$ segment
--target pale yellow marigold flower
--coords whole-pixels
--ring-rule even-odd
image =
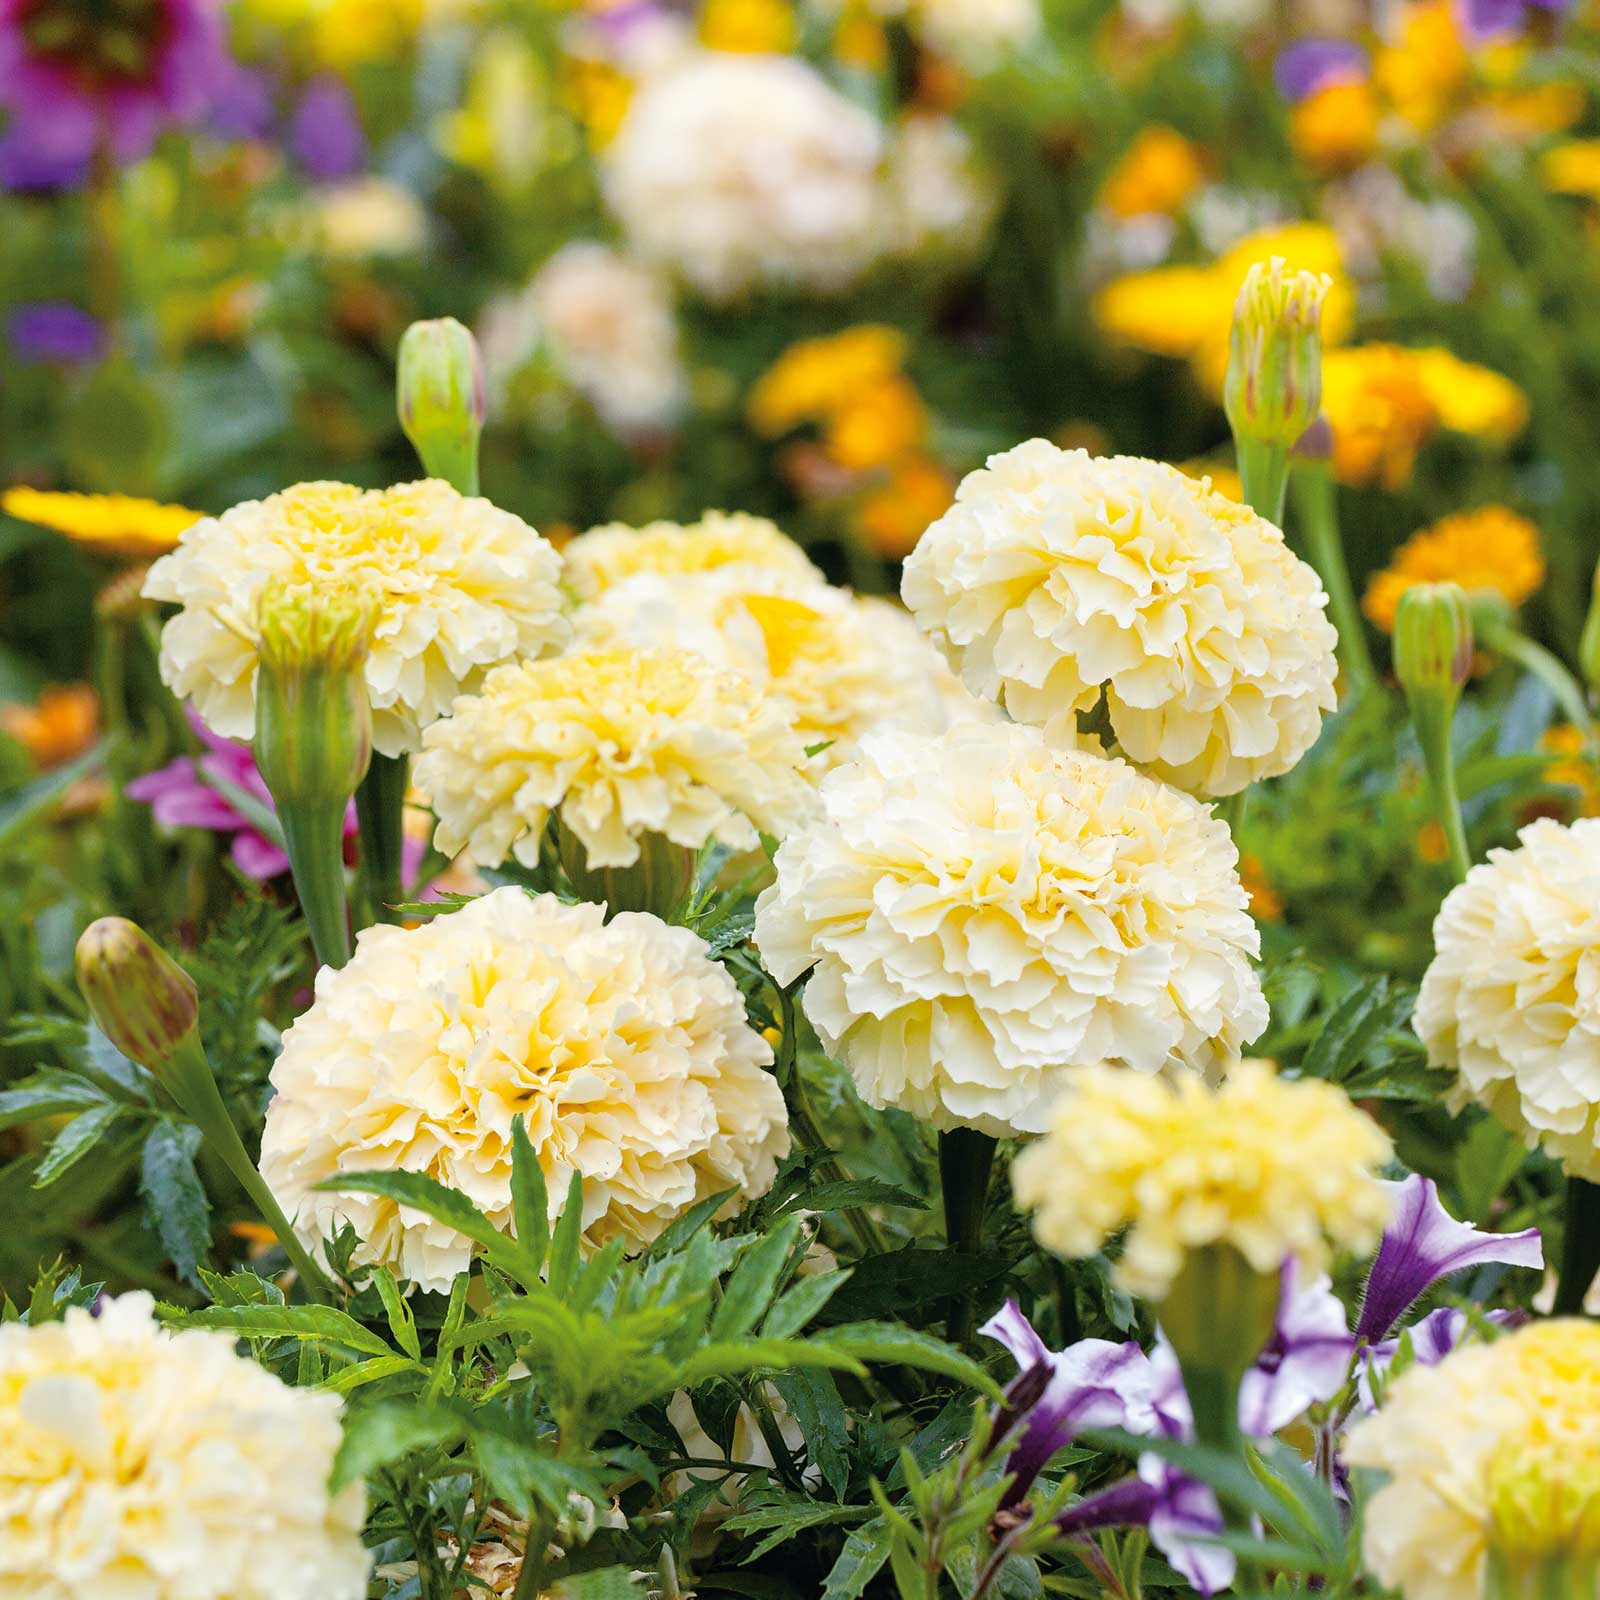
[[[974,694],[999,701],[1015,720],[1041,726],[1058,743],[1074,742],[1077,714],[1105,700],[1113,732],[1128,758],[1183,788],[1209,796],[1227,795],[1292,767],[1317,738],[1323,712],[1334,707],[1335,631],[1323,614],[1328,600],[1314,571],[1289,551],[1279,530],[1249,509],[1165,464],[1127,457],[1094,457],[1035,439],[996,457],[961,482],[954,507],[928,529],[905,564],[902,594],[919,623],[947,652]]]
[[[547,661],[509,663],[490,671],[479,693],[458,698],[450,716],[427,729],[414,775],[440,819],[435,844],[448,857],[464,850],[478,866],[496,866],[510,854],[526,865],[538,863],[542,833],[552,810],[583,844],[591,867],[629,866],[639,859],[641,833],[655,833],[691,850],[715,840],[737,850],[756,848],[760,831],[781,835],[811,809],[810,791],[800,771],[806,758],[786,705],[763,695],[757,683],[686,651],[624,648],[576,651]]]
[[[412,930],[382,925],[361,932],[349,964],[318,973],[314,1003],[284,1035],[262,1142],[262,1174],[310,1248],[351,1222],[361,1243],[354,1259],[383,1263],[423,1289],[444,1291],[473,1258],[473,1244],[453,1228],[377,1196],[315,1189],[327,1177],[364,1171],[423,1172],[465,1193],[496,1226],[510,1230],[512,1123],[520,1115],[546,1181],[552,1217],[560,1215],[573,1172],[581,1175],[585,1247],[617,1237],[642,1247],[692,1204],[729,1188],[748,1200],[766,1191],[789,1144],[783,1094],[768,1071],[772,1049],[748,1024],[739,987],[694,934],[643,913],[622,912],[606,922],[604,907],[504,887]]]
[[[89,550],[138,559],[163,555],[176,547],[183,532],[204,518],[204,514],[186,507],[118,494],[79,494],[18,486],[0,493],[0,510],[11,517],[55,531]]]
[[[364,1600],[370,1562],[361,1537],[366,1499],[359,1482],[330,1495],[328,1484],[341,1439],[339,1398],[316,1387],[292,1388],[237,1352],[233,1335],[197,1330],[167,1332],[154,1321],[152,1297],[139,1291],[102,1303],[98,1315],[73,1307],[60,1322],[0,1325],[0,1594],[8,1600],[112,1600],[282,1600],[289,1595],[315,1595],[320,1600]]]
[[[801,580],[822,581],[822,576],[799,545],[768,519],[741,513],[708,511],[695,523],[684,525],[662,520],[637,528],[618,523],[597,527],[569,541],[563,549],[566,582],[578,598],[590,601],[612,585],[643,573],[665,576],[706,572],[734,564],[758,567]]]
[[[529,525],[484,499],[464,497],[439,480],[365,491],[340,483],[302,483],[262,501],[245,502],[188,530],[179,549],[152,566],[142,593],[182,607],[163,629],[160,662],[163,681],[222,736],[249,740],[254,730],[257,601],[270,582],[286,583],[294,594],[343,593],[371,601],[378,613],[364,674],[372,705],[374,748],[389,756],[417,748],[422,728],[444,713],[456,694],[477,684],[487,666],[513,657],[531,657],[564,644],[570,631],[561,610],[559,555]]]
[[[898,1107],[941,1128],[968,1126],[999,1136],[1043,1131],[1054,1097],[1086,1067],[1112,1059],[1139,1073],[1217,1071],[1266,1026],[1267,1010],[1249,961],[1260,946],[1235,869],[1236,854],[1227,826],[1190,798],[1114,759],[1049,747],[1034,728],[966,722],[933,739],[892,729],[867,735],[856,759],[832,772],[821,784],[822,814],[784,840],[776,856],[777,881],[757,901],[756,940],[768,969],[786,984],[810,970],[803,1008],[826,1046],[847,1066],[868,1103]]]
[[[1205,166],[1198,148],[1174,129],[1164,124],[1153,124],[1141,130],[1105,179],[1096,203],[1119,219],[1149,214],[1176,215],[1205,179]]]
[[[1280,1079],[1269,1061],[1243,1060],[1216,1089],[1191,1076],[1166,1081],[1099,1065],[1079,1073],[1055,1105],[1049,1135],[1020,1153],[1011,1172],[1018,1207],[1034,1213],[1033,1230],[1043,1246],[1069,1259],[1093,1255],[1112,1235],[1129,1230],[1114,1277],[1127,1292],[1160,1301],[1193,1251],[1220,1244],[1234,1248],[1258,1275],[1273,1273],[1292,1256],[1309,1275],[1326,1267],[1331,1246],[1356,1253],[1375,1247],[1391,1209],[1391,1198],[1376,1177],[1391,1148],[1383,1131],[1330,1082]]]
[[[1447,896],[1434,923],[1435,954],[1421,985],[1413,1023],[1433,1064],[1459,1073],[1450,1104],[1458,1110],[1472,1101],[1484,1106],[1530,1145],[1540,1145],[1576,1176],[1600,1182],[1600,857],[1600,819],[1579,819],[1568,828],[1542,817],[1520,831],[1518,849],[1497,849]]]
[[[1345,1439],[1344,1456],[1351,1465],[1384,1471],[1388,1481],[1366,1501],[1361,1548],[1368,1571],[1409,1600],[1475,1600],[1486,1593],[1491,1563],[1503,1563],[1517,1586],[1502,1593],[1546,1592],[1519,1582],[1547,1562],[1573,1559],[1580,1565],[1558,1592],[1590,1594],[1600,1550],[1600,1325],[1575,1319],[1559,1319],[1531,1324],[1487,1344],[1475,1341],[1459,1347],[1436,1365],[1412,1365],[1392,1383],[1377,1414],[1358,1422]]]
[[[1388,566],[1371,576],[1363,601],[1363,611],[1383,632],[1392,632],[1400,597],[1418,583],[1455,582],[1469,593],[1501,596],[1513,608],[1519,607],[1541,586],[1546,572],[1536,525],[1501,505],[1490,505],[1450,515],[1416,533],[1395,551]]]

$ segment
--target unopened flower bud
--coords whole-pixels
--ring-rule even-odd
[[[1470,674],[1473,656],[1474,630],[1467,597],[1457,584],[1416,584],[1404,592],[1398,606],[1394,635],[1394,661],[1397,676],[1414,708],[1420,697],[1428,697],[1452,711]]]
[[[1224,396],[1227,415],[1236,438],[1288,448],[1293,447],[1318,416],[1321,404],[1322,308],[1333,281],[1326,275],[1290,269],[1282,258],[1276,257],[1252,266],[1244,279],[1235,307]]]
[[[280,808],[296,805],[336,804],[341,810],[365,775],[371,758],[371,711],[364,670],[375,614],[373,605],[363,597],[337,592],[322,594],[276,581],[261,594],[256,614],[258,669],[254,752],[263,777]]]
[[[476,494],[478,444],[487,409],[484,367],[476,339],[466,327],[451,317],[412,323],[401,340],[398,359],[397,402],[400,422],[429,475],[446,480],[461,493]]]
[[[104,917],[89,925],[76,945],[76,971],[79,987],[97,1025],[124,1056],[151,1070],[159,1069],[194,1034],[198,1021],[198,991],[191,977],[135,923],[120,917]]]
[[[1331,426],[1325,415],[1318,415],[1296,441],[1292,454],[1296,464],[1307,464],[1325,467],[1330,464],[1333,451],[1333,435]]]

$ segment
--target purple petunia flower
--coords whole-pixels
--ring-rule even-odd
[[[1241,1382],[1239,1396],[1239,1421],[1242,1432],[1260,1438],[1279,1432],[1305,1413],[1311,1405],[1331,1398],[1339,1390],[1348,1375],[1356,1341],[1349,1332],[1345,1305],[1332,1293],[1329,1279],[1323,1275],[1301,1288],[1296,1263],[1291,1259],[1283,1267],[1280,1301],[1273,1335]]]
[[[16,305],[7,319],[7,338],[14,359],[20,363],[69,367],[92,364],[100,360],[105,352],[106,335],[102,324],[88,312],[66,301],[37,301]]]
[[[1304,38],[1291,43],[1278,56],[1274,65],[1274,81],[1283,98],[1293,104],[1333,84],[1364,81],[1371,73],[1367,52],[1352,41],[1330,38]]]
[[[272,130],[275,120],[274,92],[272,82],[266,73],[229,60],[220,75],[207,119],[207,126],[214,135],[226,140],[251,140],[265,138]]]
[[[1486,1233],[1451,1217],[1439,1201],[1434,1182],[1414,1175],[1399,1183],[1386,1185],[1396,1197],[1396,1207],[1367,1280],[1355,1337],[1373,1346],[1385,1338],[1408,1309],[1440,1279],[1471,1266],[1491,1263],[1538,1268],[1543,1266],[1542,1240],[1537,1228],[1513,1234]]]
[[[330,74],[313,79],[303,92],[293,114],[288,135],[289,148],[311,178],[325,182],[349,177],[363,170],[367,155],[367,142],[354,99],[343,81]]]
[[[1461,0],[1461,20],[1466,33],[1475,42],[1522,33],[1531,13],[1543,12],[1550,15],[1557,15],[1571,8],[1572,0]]]
[[[34,163],[63,171],[85,164],[101,148],[121,162],[146,154],[165,126],[195,120],[207,110],[224,76],[227,61],[219,0],[152,0],[146,8],[109,22],[66,0],[0,0],[0,103],[12,114],[6,144],[16,141]]]

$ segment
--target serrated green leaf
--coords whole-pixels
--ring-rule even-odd
[[[194,1163],[202,1139],[198,1127],[162,1117],[153,1124],[143,1144],[139,1185],[147,1221],[154,1229],[180,1278],[198,1284],[198,1268],[208,1253],[211,1241],[211,1205]]]
[[[857,1600],[888,1561],[892,1540],[892,1530],[886,1518],[879,1517],[851,1532],[826,1580],[820,1600]]]
[[[800,1218],[790,1218],[753,1244],[745,1253],[729,1279],[711,1322],[710,1335],[713,1340],[735,1339],[751,1330],[770,1304],[780,1278],[793,1253],[801,1225]]]
[[[458,1415],[435,1408],[396,1404],[382,1404],[353,1411],[346,1416],[343,1439],[333,1467],[332,1486],[335,1490],[388,1466],[419,1450],[457,1443],[466,1433],[466,1424]]]
[[[675,1220],[652,1244],[646,1254],[649,1259],[661,1258],[684,1248],[712,1219],[738,1191],[731,1188],[702,1199]]]
[[[0,1091],[0,1131],[41,1119],[108,1103],[106,1094],[90,1082],[53,1072],[47,1077],[41,1074],[5,1091]]]
[[[334,1307],[309,1305],[281,1306],[213,1306],[185,1314],[182,1325],[217,1329],[252,1338],[286,1337],[339,1344],[372,1355],[388,1356],[395,1353],[383,1339],[346,1313]]]
[[[853,1269],[846,1268],[800,1277],[776,1300],[762,1325],[762,1336],[772,1338],[786,1338],[798,1334],[808,1325],[849,1278]]]
[[[822,1340],[832,1350],[866,1361],[891,1362],[936,1372],[956,1379],[999,1403],[1003,1392],[987,1371],[956,1348],[924,1332],[895,1324],[876,1322],[865,1322],[828,1328]]]
[[[612,1566],[560,1579],[549,1592],[557,1600],[638,1600],[645,1591],[634,1580],[628,1567]]]
[[[512,1122],[512,1195],[514,1227],[518,1242],[535,1272],[542,1271],[549,1250],[550,1234],[548,1192],[544,1175],[527,1135],[524,1116],[518,1115]]]
[[[323,1380],[321,1386],[336,1393],[348,1393],[367,1384],[402,1373],[420,1371],[418,1363],[405,1356],[389,1355],[369,1359],[348,1367],[338,1369]]]
[[[577,1267],[582,1226],[582,1182],[580,1173],[573,1171],[561,1215],[552,1234],[547,1277],[550,1289],[558,1295],[564,1295],[571,1289]]]
[[[421,1348],[413,1314],[400,1293],[394,1276],[386,1267],[379,1265],[373,1269],[372,1280],[384,1305],[387,1323],[396,1343],[413,1361],[421,1361]]]
[[[126,1108],[115,1102],[103,1102],[78,1114],[58,1132],[36,1170],[32,1186],[36,1189],[44,1188],[57,1181],[102,1140]]]
[[[689,1356],[680,1369],[678,1386],[690,1388],[715,1377],[730,1377],[761,1370],[781,1370],[800,1365],[827,1367],[864,1375],[865,1369],[851,1352],[833,1347],[830,1338],[828,1342],[815,1341],[748,1339],[706,1344]]]
[[[1388,978],[1379,975],[1358,984],[1340,1000],[1307,1051],[1300,1065],[1302,1076],[1340,1081],[1360,1064],[1368,1047],[1390,1024],[1393,1001]]]

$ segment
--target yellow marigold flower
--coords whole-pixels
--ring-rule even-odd
[[[553,811],[583,845],[591,867],[629,866],[640,858],[640,835],[651,833],[693,850],[713,839],[737,850],[758,847],[757,829],[780,836],[811,810],[811,792],[802,774],[806,751],[784,702],[766,697],[756,683],[688,651],[625,648],[582,650],[542,662],[512,662],[491,670],[478,694],[457,698],[451,715],[427,728],[414,774],[439,818],[435,844],[448,857],[465,850],[476,865],[494,867],[511,854],[525,865],[537,865],[544,826]]]
[[[1600,200],[1600,139],[1569,140],[1544,152],[1539,159],[1540,178],[1545,188],[1552,192]]]
[[[822,437],[824,446],[837,465],[852,471],[864,471],[889,465],[919,446],[927,431],[927,415],[918,391],[908,379],[896,375],[858,391],[829,416]]]
[[[1122,1228],[1131,1228],[1114,1277],[1127,1292],[1160,1301],[1192,1252],[1211,1245],[1230,1245],[1260,1274],[1273,1273],[1291,1256],[1312,1274],[1327,1265],[1329,1246],[1358,1253],[1375,1246],[1391,1210],[1391,1198],[1378,1181],[1378,1170],[1391,1154],[1390,1142],[1381,1129],[1330,1082],[1280,1079],[1269,1061],[1244,1060],[1214,1090],[1195,1077],[1155,1078],[1104,1065],[1082,1069],[1069,1080],[1054,1108],[1049,1133],[1018,1156],[1011,1172],[1018,1205],[1034,1213],[1034,1232],[1045,1247],[1070,1259],[1091,1255]]]
[[[871,548],[886,559],[897,560],[909,554],[925,530],[952,505],[956,486],[954,478],[941,464],[929,457],[917,455],[895,463],[887,483],[867,490],[856,503],[854,519],[856,528]]]
[[[1546,572],[1536,525],[1500,504],[1452,514],[1416,533],[1395,552],[1388,567],[1372,575],[1363,602],[1364,613],[1380,630],[1392,632],[1401,594],[1417,583],[1454,582],[1469,592],[1499,594],[1515,609],[1541,586]]]
[[[1345,1458],[1354,1465],[1382,1470],[1389,1481],[1366,1502],[1362,1543],[1364,1562],[1381,1583],[1414,1600],[1476,1600],[1487,1593],[1492,1567],[1511,1574],[1511,1587],[1494,1586],[1494,1594],[1548,1592],[1532,1579],[1546,1563],[1569,1561],[1581,1564],[1549,1592],[1592,1593],[1600,1550],[1600,1326],[1575,1318],[1533,1323],[1494,1341],[1464,1343],[1436,1365],[1414,1364],[1392,1383],[1377,1414],[1359,1422],[1346,1437]]]
[[[1589,740],[1585,732],[1573,724],[1567,723],[1552,727],[1541,736],[1540,748],[1554,756],[1546,770],[1546,777],[1552,782],[1571,786],[1579,791],[1579,815],[1586,817],[1600,816],[1600,771],[1589,752]]]
[[[703,45],[714,50],[762,53],[784,53],[792,48],[795,38],[795,17],[788,0],[706,0],[699,19],[699,36]]]
[[[1092,304],[1092,317],[1111,339],[1157,355],[1188,358],[1216,334],[1219,319],[1226,326],[1231,320],[1233,297],[1221,289],[1212,268],[1176,265],[1128,274],[1111,281],[1095,294]]]
[[[1564,131],[1582,119],[1588,109],[1588,97],[1583,87],[1571,82],[1553,82],[1522,87],[1509,87],[1492,90],[1483,96],[1482,106],[1492,117],[1503,137],[1526,140]]]
[[[96,737],[99,721],[99,702],[94,690],[86,684],[46,686],[33,706],[9,702],[0,703],[0,730],[23,746],[41,769],[62,764],[87,749]]]
[[[1371,82],[1364,80],[1332,83],[1301,99],[1290,112],[1290,139],[1295,152],[1310,165],[1322,171],[1336,171],[1358,165],[1371,157],[1377,145],[1379,107]]]
[[[183,532],[204,517],[204,513],[181,506],[117,494],[85,494],[41,490],[21,485],[0,493],[0,511],[17,519],[50,529],[91,550],[135,558],[151,558],[175,549]]]
[[[833,40],[834,54],[841,63],[866,71],[877,72],[885,69],[889,62],[889,50],[886,32],[881,22],[866,12],[851,11],[841,18]]]
[[[825,418],[862,392],[898,376],[905,356],[907,339],[899,330],[881,324],[861,324],[832,335],[800,341],[790,346],[753,386],[747,401],[747,415],[753,428],[762,436],[775,437],[804,423]]]
[[[599,148],[609,143],[623,124],[632,101],[634,90],[633,81],[611,64],[600,60],[570,55],[562,61],[563,88],[566,98],[588,133],[591,144]]]
[[[822,576],[799,545],[769,520],[744,513],[707,511],[697,523],[683,525],[661,520],[636,529],[620,523],[600,526],[569,540],[562,549],[569,588],[582,600],[591,600],[616,583],[641,574],[668,576],[710,572],[731,565],[756,567],[797,578],[822,582]]]
[[[1512,380],[1486,367],[1461,360],[1445,349],[1428,348],[1413,352],[1419,374],[1435,405],[1441,425],[1448,430],[1505,444],[1523,432],[1530,414],[1526,394]]]
[[[1405,6],[1400,16],[1397,41],[1377,51],[1374,63],[1374,79],[1384,97],[1404,121],[1420,132],[1429,132],[1442,120],[1469,80],[1470,61],[1452,0],[1421,0]]]
[[[1119,219],[1148,214],[1175,215],[1205,179],[1205,169],[1199,150],[1173,128],[1158,123],[1142,130],[1112,169],[1102,186],[1096,203]]]
[[[1425,382],[1414,352],[1395,345],[1375,344],[1325,352],[1323,363],[1323,412],[1333,432],[1333,468],[1340,481],[1359,486],[1376,482],[1391,490],[1409,481],[1418,451],[1439,424],[1437,397]]]

